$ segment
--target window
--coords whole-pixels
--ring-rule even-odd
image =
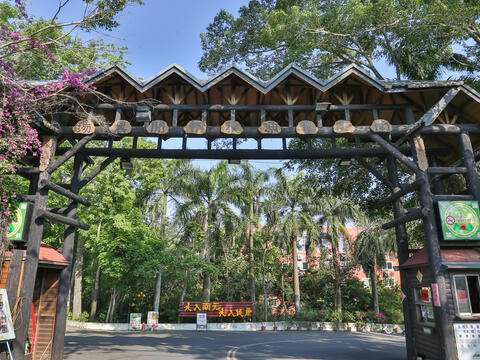
[[[309,268],[309,262],[303,262],[302,265],[302,270],[308,270]]]
[[[415,300],[417,317],[417,321],[426,325],[435,326],[435,321],[433,309],[432,298],[432,292],[430,287],[418,287],[414,288]]]
[[[363,278],[362,281],[365,288],[370,288],[370,279],[368,278]]]
[[[456,300],[458,312],[461,314],[465,314],[480,313],[480,292],[479,275],[454,275],[455,295]]]
[[[393,263],[392,261],[388,261],[387,260],[386,265],[384,270],[393,270]]]

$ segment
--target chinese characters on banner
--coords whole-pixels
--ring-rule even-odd
[[[184,302],[180,303],[179,310],[180,317],[196,317],[197,312],[206,312],[208,317],[230,317],[239,318],[250,317],[254,315],[254,308],[252,302]]]

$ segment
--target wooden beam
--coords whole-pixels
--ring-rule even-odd
[[[89,201],[70,191],[48,180],[42,180],[40,185],[55,192],[66,197],[83,205],[88,207],[91,205]]]
[[[454,195],[443,194],[441,195],[432,195],[434,201],[468,201],[477,200],[471,195],[460,195],[456,194]]]
[[[65,216],[59,215],[46,210],[39,210],[39,217],[42,217],[50,220],[55,222],[59,222],[63,224],[71,226],[85,230],[89,230],[90,226],[89,225],[75,219],[70,218]]]
[[[394,187],[392,183],[379,172],[375,167],[371,165],[365,160],[362,157],[358,156],[354,156],[354,157],[357,162],[371,173],[381,182],[392,190],[393,190]]]
[[[455,97],[459,93],[461,89],[460,87],[455,87],[457,88],[452,88],[434,105],[417,121],[426,125],[427,126],[431,125],[437,118],[447,106]]]
[[[114,156],[110,156],[94,169],[89,172],[84,178],[80,180],[79,185],[80,189],[84,187],[90,182],[103,170],[115,160],[117,158]],[[161,140],[159,137],[160,141],[159,144],[161,144]],[[161,149],[161,146],[158,148]]]
[[[423,179],[418,179],[413,182],[405,186],[400,188],[396,187],[393,192],[390,196],[380,201],[379,204],[380,206],[384,206],[388,204],[392,203],[399,199],[405,195],[412,192],[416,190],[422,185],[424,184],[425,180]]]
[[[380,136],[376,134],[371,134],[370,137],[372,140],[376,142],[398,160],[401,162],[415,173],[419,171],[419,169],[416,164],[412,161],[410,160],[395,147],[387,141]]]
[[[159,150],[155,149],[134,149],[116,148],[112,149],[104,148],[91,148],[85,149],[82,153],[94,156],[109,156],[139,158],[172,158],[195,159],[320,159],[343,158],[351,158],[355,156],[368,157],[376,157],[388,155],[388,151],[380,147],[363,148],[341,148],[337,147],[334,149],[291,150],[247,149],[239,149],[235,151],[228,149],[212,149],[208,150],[202,149],[163,149]],[[404,147],[396,151],[401,154],[411,155],[411,149]],[[446,151],[443,149],[433,149],[433,152],[441,152]]]
[[[423,209],[416,209],[409,212],[405,215],[397,218],[389,222],[382,225],[382,229],[386,230],[397,226],[409,222],[420,219],[427,216],[429,213],[429,209],[425,208],[421,208]]]
[[[467,168],[465,167],[429,167],[426,171],[430,174],[463,174],[467,172]]]

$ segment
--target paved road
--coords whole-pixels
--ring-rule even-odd
[[[190,360],[197,359],[208,360],[212,359],[235,360],[266,360],[289,359],[308,360],[312,359],[333,360],[401,360],[406,358],[404,338],[397,335],[363,334],[328,332],[247,332],[193,332],[188,331],[176,332],[156,332],[152,333],[75,331],[69,331],[66,336],[65,353],[66,360],[107,360],[130,359],[139,360],[162,359],[181,359]]]

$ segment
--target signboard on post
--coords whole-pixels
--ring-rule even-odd
[[[441,226],[442,228],[443,240],[480,240],[480,213],[478,201],[439,201],[438,206]]]
[[[7,234],[7,240],[12,241],[27,241],[29,227],[32,210],[32,205],[26,202],[17,203],[16,208],[12,216],[12,222],[8,225]]]
[[[458,359],[461,360],[468,360],[480,358],[480,343],[478,340],[480,337],[480,323],[458,323],[454,325],[455,338],[456,342]]]
[[[12,320],[8,299],[7,293],[6,289],[0,289],[0,342],[7,341],[15,338],[15,335]]]
[[[157,328],[158,328],[158,326],[159,312],[153,311],[149,311],[147,314],[147,327],[149,330],[153,330]]]
[[[142,325],[141,320],[141,313],[130,313],[130,319],[129,326],[129,330],[141,330]]]
[[[206,330],[207,328],[207,313],[205,312],[197,312],[196,314],[196,318],[197,330],[199,329],[203,329]]]

